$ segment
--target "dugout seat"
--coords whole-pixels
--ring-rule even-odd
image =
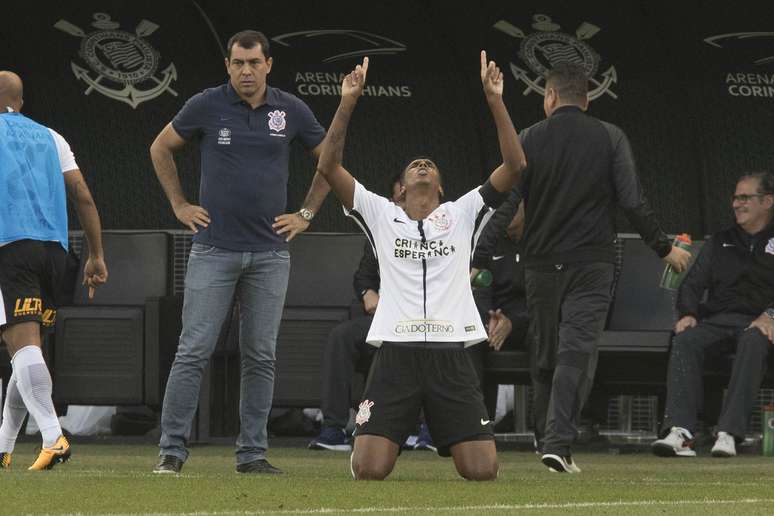
[[[623,394],[660,393],[664,392],[668,359],[673,327],[676,319],[675,308],[675,292],[661,288],[659,284],[665,264],[640,238],[623,238],[622,268],[616,284],[607,327],[599,343],[600,358],[596,376],[596,386],[608,392]],[[696,241],[691,251],[694,257],[703,245],[703,241]]]
[[[336,325],[349,318],[353,294],[353,275],[362,256],[365,235],[361,234],[318,234],[303,234],[291,242],[291,270],[284,310],[278,338],[274,399],[275,406],[318,407],[320,403],[320,396],[322,352],[329,334]]]
[[[138,405],[160,406],[163,390],[180,333],[181,298],[171,296],[170,234],[162,232],[107,232],[103,234],[103,246],[109,274],[108,282],[97,289],[93,301],[88,300],[88,289],[81,285],[83,272],[80,267],[72,306],[59,307],[56,320],[53,350],[53,365],[54,402],[64,404],[114,405]],[[88,244],[84,241],[82,261],[88,256]]]
[[[304,233],[298,236],[290,242],[291,268],[285,303],[277,341],[273,407],[320,407],[320,395],[322,354],[326,340],[333,327],[350,317],[353,294],[353,275],[361,259],[365,237],[361,234]],[[239,355],[238,306],[234,306],[232,314],[225,323],[205,377],[199,399],[199,415],[195,428],[195,440],[206,443],[211,437],[229,436],[237,433],[239,426],[238,408],[240,373]]]

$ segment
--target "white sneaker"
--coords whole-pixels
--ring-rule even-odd
[[[735,439],[732,435],[722,431],[719,431],[717,435],[717,439],[711,451],[712,457],[725,457],[723,458],[733,457],[737,455],[735,444]]]
[[[679,427],[672,427],[669,434],[665,438],[654,441],[651,446],[654,454],[659,456],[668,457],[678,456],[685,457],[695,457],[696,453],[693,448],[694,442],[692,434],[686,429]]]
[[[581,469],[575,464],[570,455],[564,456],[553,454],[543,454],[541,458],[542,463],[548,467],[549,471],[563,473],[580,473]]]

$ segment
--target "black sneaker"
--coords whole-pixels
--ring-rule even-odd
[[[349,452],[352,450],[348,436],[343,429],[334,427],[323,427],[319,435],[308,444],[308,449],[321,450],[344,451]]]
[[[270,474],[274,475],[279,474],[283,474],[283,471],[273,466],[265,459],[256,459],[258,460],[243,464],[237,464],[236,469],[237,473],[266,474]]]
[[[172,455],[162,455],[159,462],[153,470],[153,473],[160,474],[179,474],[183,466],[184,461],[177,457]]]
[[[569,473],[580,473],[581,469],[574,463],[570,455],[564,456],[553,454],[543,454],[541,458],[542,463],[549,468],[550,472]]]

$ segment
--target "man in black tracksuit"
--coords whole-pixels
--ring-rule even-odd
[[[687,265],[691,254],[671,245],[643,195],[629,142],[621,128],[586,115],[588,80],[582,67],[569,63],[560,63],[547,75],[544,102],[546,119],[523,131],[521,138],[528,164],[520,188],[525,206],[525,227],[523,240],[527,301],[533,329],[534,347],[533,385],[535,394],[536,439],[542,450],[542,462],[553,471],[577,473],[581,470],[572,462],[570,447],[577,435],[577,419],[593,382],[597,356],[597,343],[603,329],[611,297],[615,256],[614,210],[616,204],[623,209],[628,219],[651,248],[668,263],[682,271]]]
[[[754,173],[742,177],[737,184],[733,200],[736,224],[715,234],[706,242],[678,291],[677,310],[680,318],[676,324],[667,380],[667,398],[663,431],[666,436],[652,443],[653,452],[662,456],[695,456],[692,433],[696,428],[697,413],[702,404],[702,377],[705,352],[731,342],[737,346],[730,381],[718,424],[718,436],[712,451],[712,456],[727,457],[736,455],[736,443],[744,439],[748,423],[767,364],[766,358],[770,344],[774,342],[774,225],[772,221],[774,206],[774,176],[770,173]],[[700,303],[706,290],[708,296],[706,302]]]

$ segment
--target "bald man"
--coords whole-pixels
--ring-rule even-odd
[[[46,470],[69,459],[71,453],[69,443],[62,433],[52,401],[52,381],[41,351],[41,330],[54,325],[57,303],[61,297],[68,244],[67,195],[72,200],[91,250],[84,267],[84,284],[88,285],[90,298],[97,286],[106,282],[108,273],[103,256],[100,219],[92,197],[67,142],[58,133],[22,115],[23,87],[21,78],[12,72],[0,71],[0,338],[4,341],[11,359],[13,372],[8,384],[0,429],[0,468],[8,469],[18,433],[28,411],[41,430],[43,441],[41,451],[29,470]]]

